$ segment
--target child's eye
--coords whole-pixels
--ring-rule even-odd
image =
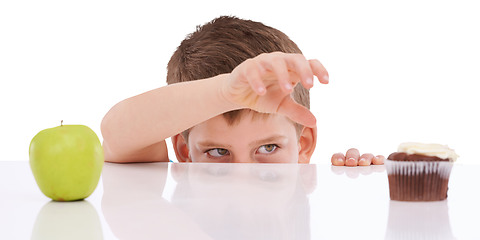
[[[260,147],[257,151],[258,153],[265,154],[269,154],[275,151],[278,147],[278,145],[274,144],[266,144],[268,145],[264,145]]]
[[[216,149],[211,149],[207,151],[207,155],[208,154],[213,157],[221,157],[229,154],[229,151],[227,149],[219,148],[214,148]]]

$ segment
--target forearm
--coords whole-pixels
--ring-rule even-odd
[[[107,113],[102,122],[102,134],[104,138],[104,142],[108,144],[110,151],[123,155],[133,153],[181,132],[206,120],[227,111],[234,110],[235,106],[224,99],[219,90],[220,84],[228,75],[220,75],[215,77],[203,80],[175,84],[153,90],[127,99],[117,104]]]

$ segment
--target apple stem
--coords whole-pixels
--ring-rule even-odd
[[[61,120],[61,126],[63,126],[63,120]]]

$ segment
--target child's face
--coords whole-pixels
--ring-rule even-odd
[[[254,119],[249,115],[243,116],[237,124],[229,125],[221,114],[200,124],[190,129],[188,145],[190,160],[193,162],[220,162],[243,163],[297,163],[299,156],[299,143],[294,124],[285,117],[280,115],[272,115],[266,118],[259,117]]]

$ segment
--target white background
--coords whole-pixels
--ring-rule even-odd
[[[100,123],[106,112],[116,103],[128,97],[165,85],[166,65],[171,55],[184,37],[199,25],[221,15],[232,15],[261,22],[284,32],[297,43],[307,58],[318,58],[329,71],[331,83],[326,86],[316,85],[312,91],[312,111],[317,116],[319,129],[317,149],[311,163],[328,163],[332,153],[358,147],[361,151],[387,155],[395,150],[398,144],[405,141],[433,142],[447,144],[458,152],[460,163],[478,163],[476,150],[480,145],[479,85],[480,75],[480,9],[474,1],[379,1],[370,0],[293,1],[121,1],[87,0],[83,1],[47,0],[40,1],[2,0],[0,6],[0,160],[28,160],[28,146],[34,135],[41,130],[59,125],[61,119],[66,124],[83,124],[92,128],[101,138]]]

